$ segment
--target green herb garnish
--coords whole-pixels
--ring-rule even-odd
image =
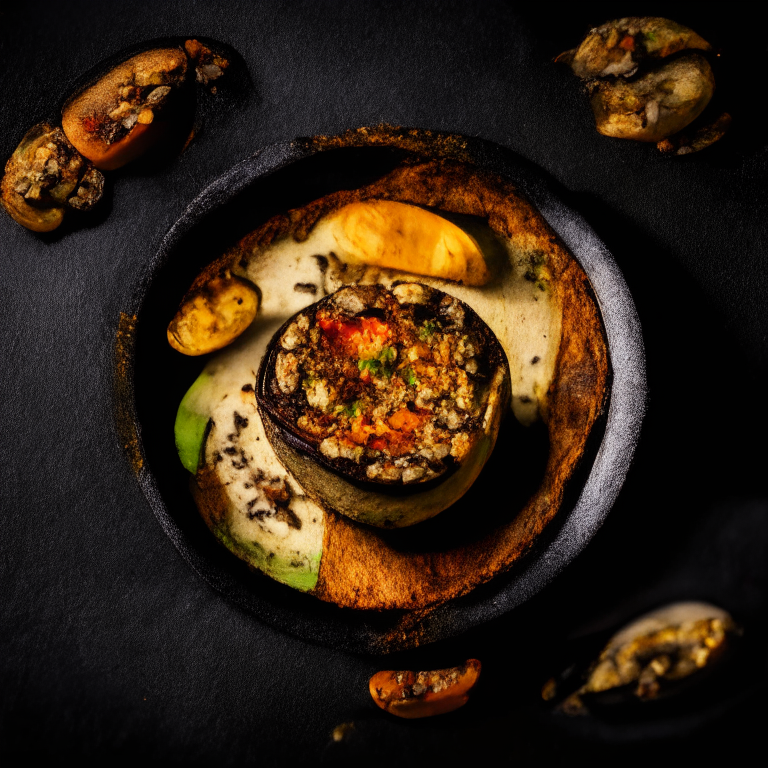
[[[383,348],[374,359],[358,360],[358,367],[361,372],[368,370],[371,375],[377,375],[384,376],[388,378],[393,374],[393,366],[396,356],[394,348],[388,346]]]
[[[394,348],[387,346],[388,347],[383,347],[377,358],[381,363],[385,366],[392,363],[395,359],[396,355]]]
[[[437,329],[437,323],[431,320],[425,320],[419,330],[419,337],[421,341],[426,341],[432,337]]]
[[[362,409],[359,401],[357,400],[342,406],[336,406],[336,412],[349,418],[353,418],[359,415]]]
[[[368,359],[364,360],[358,360],[358,367],[361,372],[367,370],[373,375],[377,375],[379,372],[382,366],[381,362],[376,359]]]
[[[409,386],[415,386],[417,383],[417,377],[412,367],[409,365],[403,369],[401,374],[402,378],[406,381]]]

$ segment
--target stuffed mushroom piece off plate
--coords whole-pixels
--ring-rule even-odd
[[[456,633],[513,607],[546,583],[583,547],[607,513],[628,467],[645,405],[642,347],[631,301],[615,265],[582,221],[551,198],[537,175],[510,154],[442,135],[384,129],[280,145],[240,165],[201,196],[169,234],[151,267],[152,281],[125,317],[118,336],[117,421],[141,482],[162,524],[197,571],[220,591],[269,622],[301,636],[350,649],[384,652]],[[260,360],[272,335],[291,315],[344,285],[393,285],[418,281],[467,303],[492,330],[508,357],[512,384],[511,414],[502,426],[497,447],[476,482],[459,502],[433,519],[402,531],[377,530],[348,519],[310,496],[271,451],[268,467],[261,458],[270,444],[256,409],[254,388]],[[183,400],[193,429],[208,424],[204,452],[193,483],[198,508],[219,539],[244,560],[297,589],[254,575],[214,542],[184,491],[184,473],[158,425],[168,429],[179,400],[202,365],[157,344],[157,329],[166,325],[191,283],[193,290],[227,271],[258,286],[262,305],[252,326],[234,344],[210,356],[202,375]],[[344,251],[343,210],[350,205],[389,200],[445,219],[475,239],[487,262],[489,276],[464,285],[432,268],[404,271],[398,264],[360,263]],[[522,184],[592,273],[588,276],[538,211],[508,179]],[[151,383],[150,368],[165,373],[168,384],[161,397]],[[609,386],[609,359],[624,344],[622,364]],[[601,286],[622,302],[602,302]]]

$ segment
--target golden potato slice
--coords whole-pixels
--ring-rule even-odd
[[[328,223],[337,245],[336,253],[342,261],[405,271],[426,276],[450,280],[470,286],[480,286],[489,282],[492,276],[477,242],[468,234],[446,219],[419,207],[387,200],[376,200],[351,203],[332,215]]]
[[[478,681],[481,669],[481,662],[475,659],[469,659],[463,665],[452,668],[421,672],[405,671],[381,671],[371,677],[369,683],[369,691],[377,706],[393,715],[404,718],[413,719],[443,714],[459,708],[467,703],[471,691]]]
[[[203,355],[225,347],[237,338],[254,321],[259,305],[259,296],[254,286],[245,280],[230,275],[212,279],[203,287],[188,294],[168,327],[167,335],[170,345],[179,352],[191,356]]]

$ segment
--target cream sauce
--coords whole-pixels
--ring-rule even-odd
[[[259,286],[262,298],[259,314],[244,336],[211,358],[204,371],[210,378],[196,396],[196,411],[210,415],[214,422],[206,444],[206,464],[214,466],[229,500],[229,532],[232,537],[317,572],[322,551],[324,510],[304,495],[303,490],[279,462],[265,434],[255,401],[256,374],[267,346],[276,331],[292,315],[347,283],[378,283],[388,287],[397,280],[413,280],[415,274],[355,264],[353,256],[340,249],[332,226],[322,220],[302,243],[286,236],[249,256],[247,266],[232,270]],[[468,287],[437,278],[418,276],[418,280],[467,302],[494,332],[508,355],[512,385],[512,410],[519,421],[528,426],[546,412],[546,394],[553,377],[560,338],[561,312],[547,277],[546,264],[533,265],[523,238],[519,241],[503,243],[506,254],[490,283],[481,287]],[[284,484],[291,496],[287,508],[295,519],[281,510],[259,488],[253,476],[264,476],[272,489]],[[247,420],[247,426],[236,427],[234,412]]]

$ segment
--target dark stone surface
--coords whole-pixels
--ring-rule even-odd
[[[625,3],[522,10],[510,4],[413,3],[83,3],[18,5],[0,10],[0,157],[8,157],[28,126],[53,117],[70,84],[111,53],[148,39],[171,35],[209,36],[232,46],[242,57],[253,85],[220,114],[209,113],[197,140],[183,156],[151,173],[146,165],[113,174],[111,198],[90,226],[40,238],[0,216],[0,304],[3,308],[1,393],[2,595],[0,602],[0,750],[6,764],[67,755],[90,761],[241,765],[301,758],[333,764],[493,759],[523,765],[646,764],[664,757],[684,764],[721,758],[748,766],[765,723],[767,570],[765,469],[766,314],[764,110],[751,108],[749,91],[762,88],[762,49],[746,40],[738,9],[707,13],[687,5]],[[112,347],[119,309],[126,306],[138,276],[167,230],[204,185],[261,146],[301,136],[384,122],[476,135],[513,149],[549,173],[562,199],[585,217],[613,253],[633,292],[645,333],[651,403],[635,465],[609,520],[577,561],[549,588],[505,617],[444,643],[388,658],[386,666],[438,667],[475,656],[484,662],[483,686],[467,709],[430,722],[395,722],[373,709],[366,680],[382,661],[312,646],[267,628],[225,601],[193,574],[158,526],[117,445],[110,408]],[[602,633],[641,611],[681,597],[709,599],[730,610],[745,627],[745,665],[715,701],[702,698],[663,718],[648,714],[640,724],[562,723],[539,708],[538,689],[577,638]],[[629,14],[663,14],[694,27],[721,51],[718,86],[735,122],[730,137],[703,153],[673,160],[661,158],[649,147],[599,137],[576,79],[550,60],[596,22]],[[350,738],[331,744],[333,726],[354,720]]]

